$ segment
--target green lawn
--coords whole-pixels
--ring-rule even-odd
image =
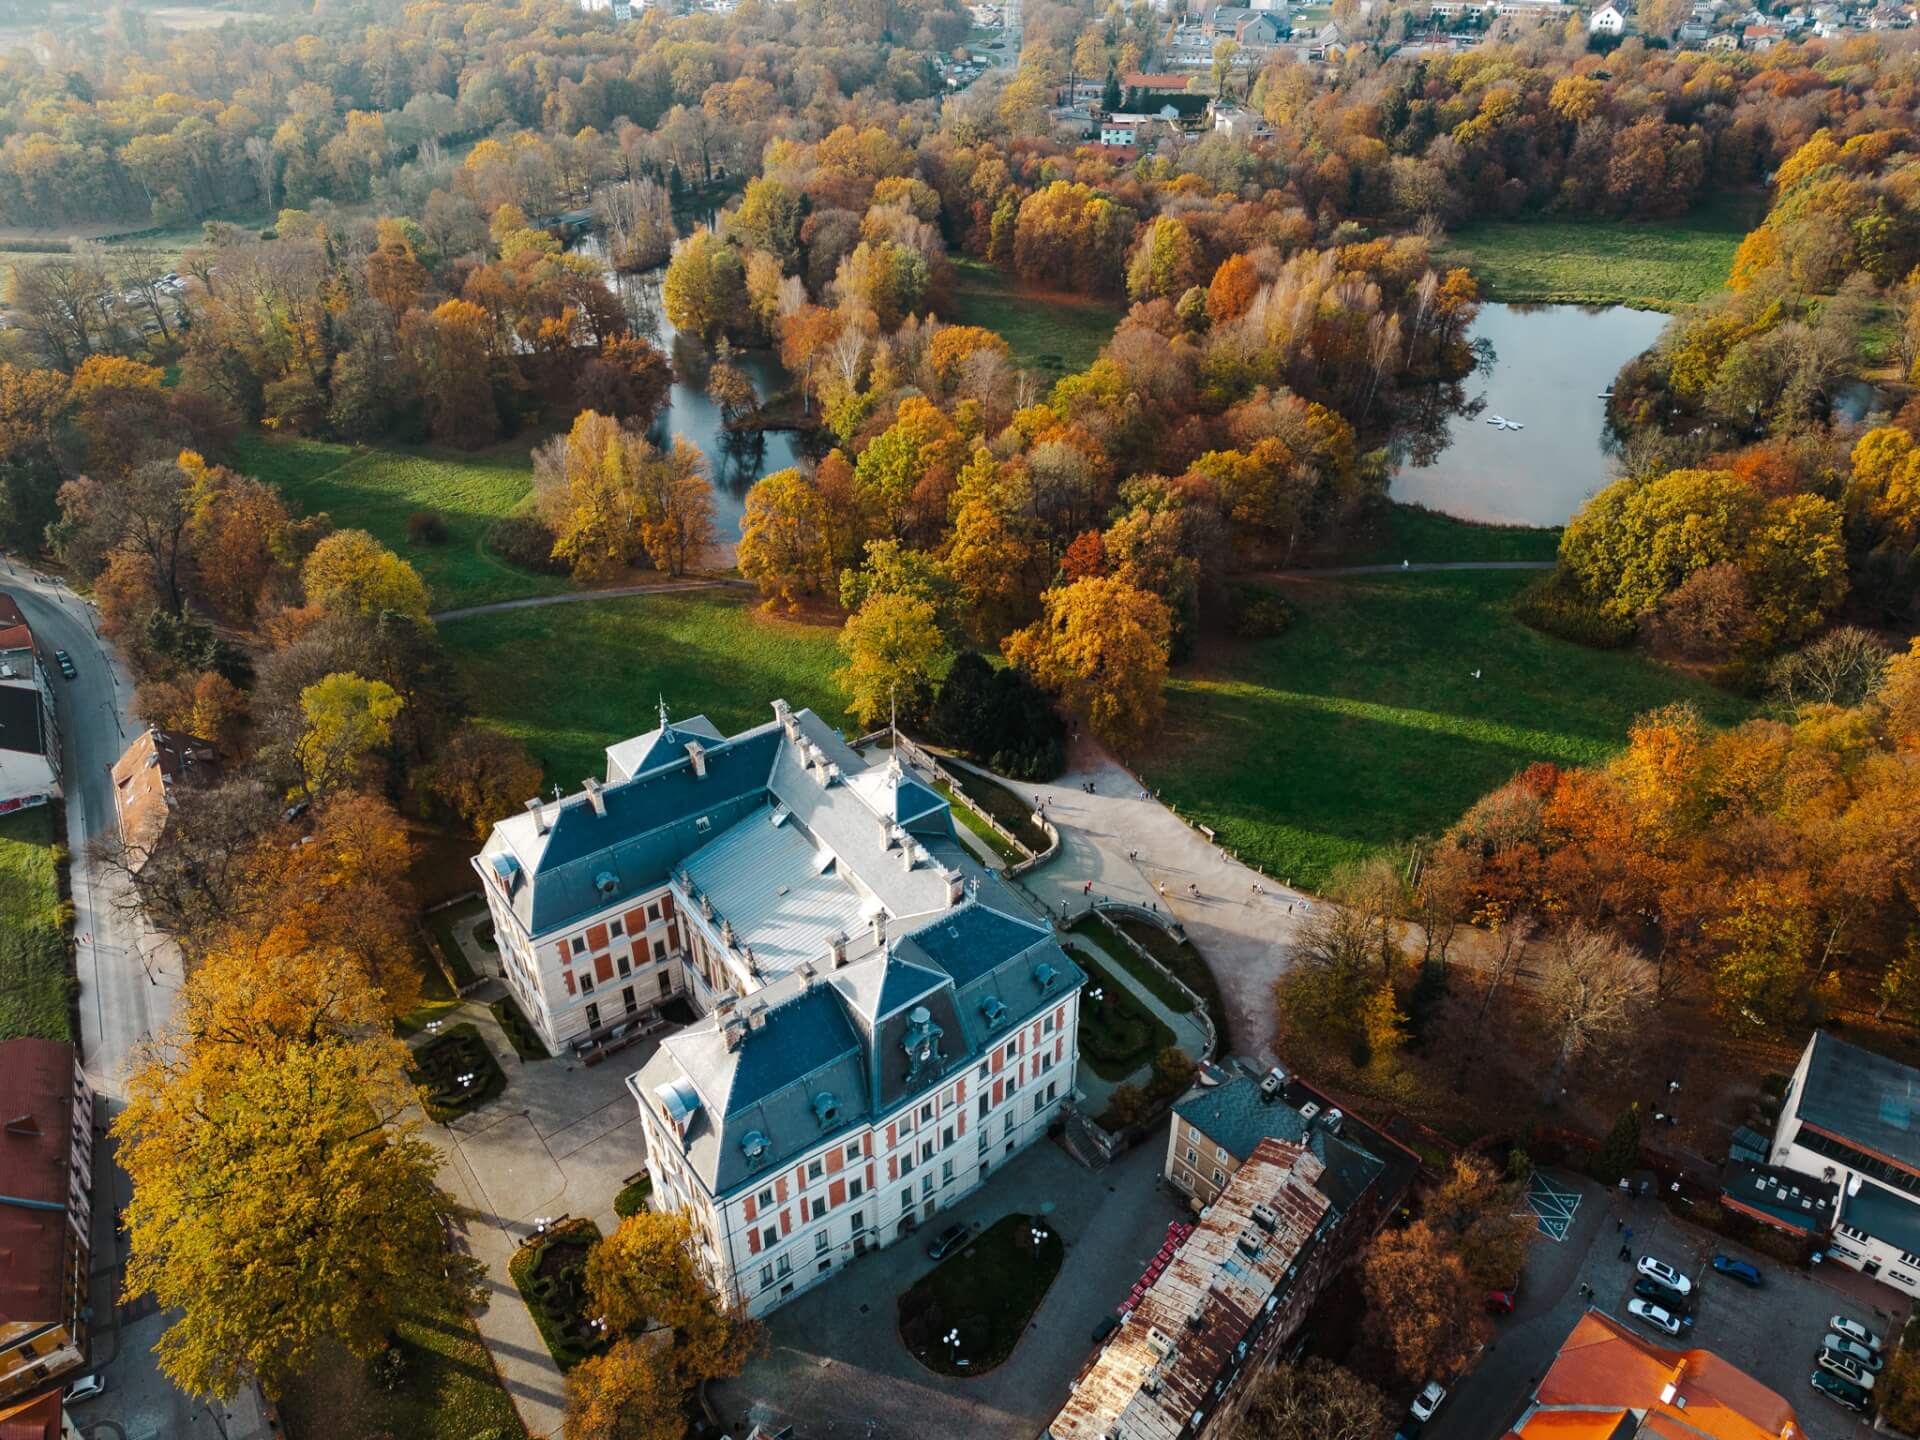
[[[1011,833],[1035,855],[1045,852],[1049,843],[1046,833],[1033,821],[1032,804],[1007,786],[972,771],[943,766],[953,783]]]
[[[1075,944],[1071,953],[1089,975],[1089,989],[1100,988],[1104,997],[1097,1001],[1083,993],[1079,1037],[1082,1058],[1097,1075],[1109,1082],[1124,1082],[1137,1071],[1147,1068],[1163,1049],[1178,1042],[1170,1027],[1136,998],[1134,992],[1117,982],[1087,947]]]
[[[1735,251],[1761,214],[1760,198],[1737,195],[1712,201],[1681,220],[1653,222],[1564,219],[1475,222],[1451,232],[1442,259],[1471,267],[1488,300],[1625,305],[1668,312],[1703,299],[1723,286]]]
[[[978,836],[1007,866],[1018,864],[1029,858],[982,819],[957,796],[951,784],[944,780],[935,780],[934,787],[941,796],[949,802],[954,819]]]
[[[440,634],[482,719],[525,742],[547,771],[548,780],[574,790],[584,776],[605,774],[605,746],[654,727],[660,696],[677,716],[703,712],[724,734],[770,720],[774,698],[814,709],[830,724],[844,724],[844,697],[829,677],[840,662],[836,630],[766,617],[758,612],[751,595],[736,591],[711,591],[609,599],[496,613],[443,623]]]
[[[901,1338],[928,1368],[947,1375],[976,1375],[994,1367],[1012,1353],[1060,1267],[1065,1250],[1057,1233],[1048,1228],[1037,1251],[1028,1235],[1033,1219],[1017,1212],[1001,1218],[962,1249],[950,1255],[898,1299]],[[961,1335],[957,1348],[942,1342],[951,1328]]]
[[[1713,723],[1735,723],[1749,712],[1745,702],[1628,652],[1589,650],[1530,631],[1511,616],[1510,600],[1533,576],[1525,572],[1458,572],[1369,577],[1285,586],[1298,617],[1287,635],[1205,654],[1170,678],[1166,735],[1149,753],[1144,769],[1165,800],[1217,831],[1221,842],[1282,880],[1317,888],[1334,867],[1419,835],[1439,835],[1481,795],[1536,760],[1571,765],[1602,761],[1622,744],[1632,717],[1668,701],[1692,700]]]
[[[360,1440],[376,1436],[404,1436],[414,1440],[525,1440],[526,1431],[470,1316],[457,1305],[420,1312],[399,1325],[399,1347],[406,1362],[401,1388],[388,1393],[373,1383],[364,1364],[337,1347],[328,1347],[314,1367],[289,1385],[279,1404],[290,1440]]]
[[[1082,917],[1070,927],[1070,933],[1089,942],[1130,974],[1171,1010],[1184,1014],[1192,1011],[1193,1003],[1186,991],[1172,981],[1162,969],[1144,959],[1117,935],[1104,916],[1094,913]]]
[[[1462,520],[1417,505],[1393,503],[1380,512],[1377,525],[1337,559],[1340,564],[1396,564],[1404,560],[1422,563],[1505,561],[1554,561],[1561,531],[1557,528],[1485,525]]]
[[[59,899],[53,807],[43,806],[0,818],[0,1040],[33,1037],[66,1041],[71,1039],[69,998],[72,990],[63,904]]]
[[[277,486],[302,513],[327,512],[339,526],[364,529],[411,562],[431,586],[436,610],[570,589],[565,577],[533,573],[506,562],[487,547],[486,538],[495,523],[523,507],[531,493],[531,466],[525,451],[510,447],[478,454],[426,449],[406,450],[368,448],[301,439],[272,439],[249,434],[238,442],[239,469]],[[440,516],[448,532],[441,544],[415,544],[408,539],[407,517],[423,510]]]
[[[1056,377],[1086,369],[1111,337],[1125,307],[1108,299],[1026,288],[1013,275],[977,261],[962,260],[955,263],[954,322],[990,329],[1008,340],[1015,365]]]

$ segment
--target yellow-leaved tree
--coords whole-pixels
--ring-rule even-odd
[[[848,663],[835,672],[835,680],[849,695],[848,709],[867,727],[877,725],[893,714],[916,720],[924,715],[931,703],[935,677],[950,653],[942,636],[932,602],[907,592],[876,592],[847,620],[838,641]]]
[[[1157,597],[1111,577],[1092,576],[1049,590],[1042,596],[1043,618],[1008,637],[1003,648],[1007,658],[1084,719],[1095,735],[1124,752],[1157,730],[1164,709],[1163,686],[1167,672],[1171,625],[1168,607]]]
[[[301,690],[301,708],[306,724],[290,749],[303,793],[309,798],[350,781],[370,752],[391,742],[391,723],[405,705],[401,697],[384,681],[370,680],[353,673],[335,672]]]
[[[411,565],[363,530],[341,530],[321,541],[307,558],[300,575],[308,602],[335,613],[375,615],[390,609],[420,621],[427,620],[430,608],[428,587]]]

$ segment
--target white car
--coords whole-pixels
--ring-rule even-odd
[[[1431,1419],[1446,1397],[1447,1391],[1437,1382],[1428,1382],[1410,1406],[1411,1413],[1416,1420],[1423,1423]]]
[[[1816,1361],[1819,1366],[1864,1391],[1871,1391],[1875,1384],[1875,1377],[1850,1357],[1839,1354],[1824,1347],[1816,1356]]]
[[[1637,1265],[1638,1273],[1653,1279],[1684,1297],[1692,1293],[1692,1282],[1677,1270],[1652,1256],[1648,1255],[1640,1258]]]
[[[65,1394],[65,1404],[76,1404],[94,1399],[103,1393],[106,1388],[104,1378],[96,1374],[83,1377],[69,1386]]]
[[[1837,1315],[1830,1318],[1828,1324],[1830,1330],[1837,1334],[1878,1352],[1882,1347],[1881,1339],[1859,1322]]]
[[[1877,1373],[1883,1368],[1885,1358],[1857,1342],[1833,1332],[1824,1336],[1823,1345],[1825,1349],[1853,1360],[1868,1372]]]
[[[1628,1302],[1628,1312],[1643,1322],[1671,1336],[1678,1336],[1682,1328],[1681,1320],[1662,1307],[1643,1299],[1636,1298]]]

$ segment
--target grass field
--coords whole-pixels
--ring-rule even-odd
[[[1670,312],[1718,291],[1724,284],[1734,252],[1761,214],[1759,197],[1732,196],[1704,205],[1681,220],[1653,222],[1560,219],[1474,222],[1450,233],[1443,259],[1472,268],[1486,299],[1505,302],[1558,302],[1625,305]]]
[[[1144,769],[1165,800],[1218,832],[1221,843],[1280,879],[1318,888],[1336,866],[1423,834],[1439,835],[1481,795],[1536,760],[1571,765],[1602,760],[1619,747],[1634,716],[1668,701],[1692,700],[1713,723],[1734,723],[1748,712],[1743,701],[1629,653],[1586,650],[1524,628],[1510,613],[1511,598],[1534,577],[1524,572],[1455,572],[1288,584],[1283,589],[1298,615],[1287,635],[1203,655],[1169,680],[1167,735],[1150,750]]]
[[[44,806],[0,818],[0,1040],[29,1037],[71,1040],[68,953],[58,889],[53,807]]]
[[[1087,368],[1111,337],[1125,307],[1105,299],[1023,288],[1017,278],[978,261],[957,261],[954,321],[993,330],[1008,341],[1015,364],[1055,378]]]
[[[436,610],[570,589],[566,578],[533,573],[510,564],[486,548],[486,536],[496,522],[520,508],[531,492],[531,467],[525,452],[511,447],[479,454],[431,450],[374,449],[302,439],[277,440],[249,434],[239,442],[240,469],[277,486],[300,511],[309,514],[326,511],[339,526],[364,529],[411,562],[431,585]],[[425,510],[442,517],[448,538],[439,545],[411,543],[407,531],[408,516]]]
[[[898,1299],[901,1337],[927,1368],[943,1374],[977,1375],[993,1368],[1013,1352],[1061,1266],[1065,1251],[1059,1235],[1042,1221],[1043,1237],[1036,1250],[1029,1234],[1035,1218],[1018,1213],[1003,1216],[959,1251],[948,1256]],[[957,1347],[942,1342],[951,1328],[960,1334]]]
[[[449,1307],[419,1312],[398,1326],[399,1347],[406,1363],[400,1388],[385,1392],[372,1381],[365,1364],[332,1345],[306,1374],[289,1384],[279,1403],[290,1440],[350,1440],[383,1435],[408,1437],[412,1440],[473,1440],[484,1435],[503,1440],[524,1440],[526,1430],[472,1321],[463,1308]]]
[[[703,713],[725,734],[772,719],[772,699],[814,708],[830,724],[843,724],[845,699],[829,678],[840,661],[836,630],[769,618],[757,612],[752,596],[733,590],[619,598],[497,613],[443,623],[440,631],[482,719],[523,740],[554,782],[575,789],[583,776],[605,774],[604,746],[652,728],[661,696],[675,716]]]
[[[1560,529],[1475,524],[1412,504],[1392,503],[1381,512],[1377,527],[1337,558],[1341,564],[1396,564],[1406,559],[1418,563],[1536,561],[1552,561],[1557,557]]]

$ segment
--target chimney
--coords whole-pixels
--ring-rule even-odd
[[[756,1031],[763,1029],[766,1022],[768,1008],[764,1001],[756,1001],[750,1007],[747,1013],[746,1022],[749,1029]]]
[[[784,699],[776,699],[773,704],[775,718],[782,727],[790,741],[798,741],[800,737],[800,729],[797,717]]]
[[[881,948],[885,947],[887,940],[886,912],[882,911],[874,915],[872,921],[872,928],[875,945]]]
[[[841,968],[846,963],[849,938],[844,931],[837,931],[828,941],[829,966],[834,969]]]
[[[592,777],[587,777],[583,782],[583,790],[596,816],[604,818],[606,811],[604,796],[600,782]]]
[[[945,872],[948,892],[948,904],[950,908],[957,907],[963,903],[966,897],[965,877],[958,869],[950,869]]]
[[[747,1027],[745,1021],[737,1017],[730,1016],[721,1022],[726,1049],[731,1053],[739,1050],[744,1039]]]
[[[685,746],[686,752],[691,762],[696,778],[705,778],[707,771],[707,760],[705,747],[697,741],[688,741]]]
[[[877,816],[881,832],[882,850],[889,850],[894,847],[896,828],[892,821],[884,815]]]
[[[907,871],[913,870],[919,857],[919,847],[916,842],[909,839],[902,846],[901,850],[902,868]]]
[[[533,815],[538,835],[544,835],[549,831],[541,800],[537,796],[525,802],[527,810]]]
[[[804,990],[812,990],[817,980],[817,970],[811,961],[803,961],[798,968],[798,972],[801,978]]]

